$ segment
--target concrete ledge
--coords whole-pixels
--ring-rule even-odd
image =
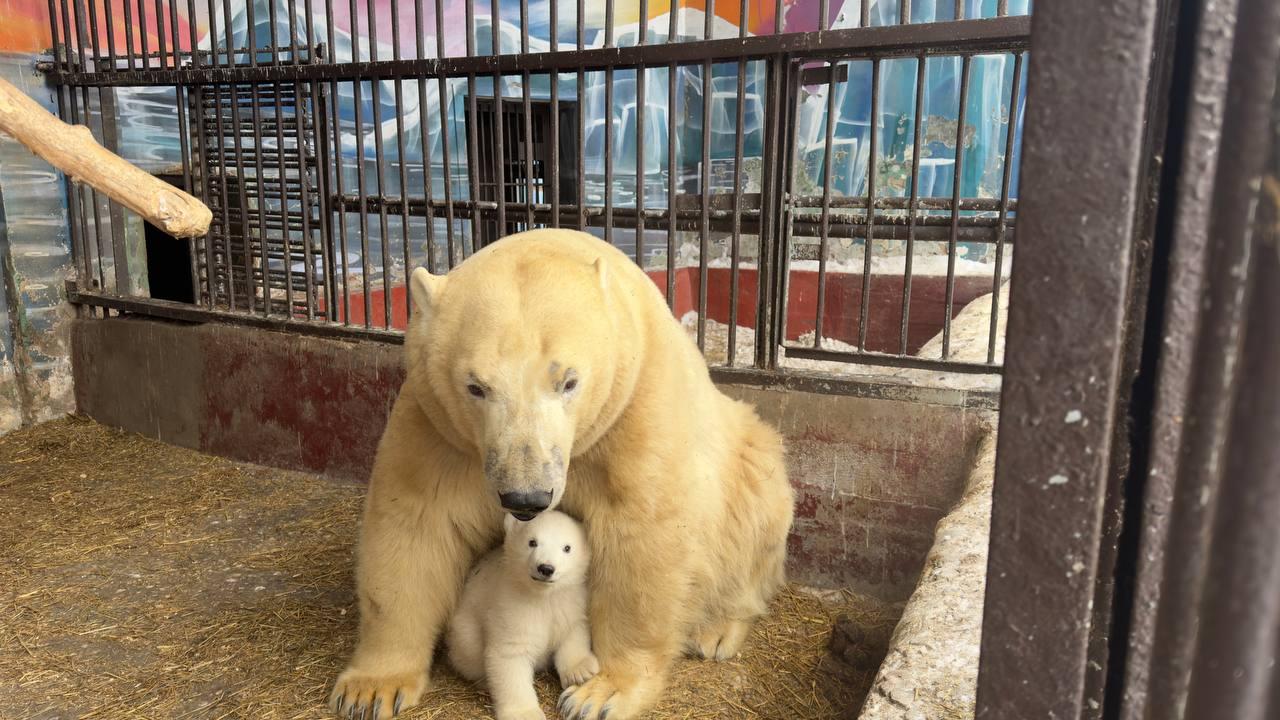
[[[927,557],[918,588],[908,601],[862,711],[860,720],[967,720],[974,717],[988,551],[996,436],[994,426],[979,442],[963,498],[937,526],[937,538]]]
[[[216,323],[198,325],[128,317],[76,320],[72,328],[76,399],[79,411],[99,421],[178,445],[239,460],[364,482],[388,415],[404,377],[400,346],[372,341],[343,341]],[[780,428],[787,440],[789,473],[798,493],[797,517],[790,543],[790,573],[793,580],[817,587],[845,587],[891,600],[903,600],[911,593],[933,539],[935,525],[961,494],[973,446],[982,434],[981,413],[963,407],[927,404],[895,397],[857,397],[723,384],[726,393],[754,404],[765,420]]]

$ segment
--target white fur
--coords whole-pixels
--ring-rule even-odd
[[[505,520],[506,537],[502,546],[485,556],[467,579],[457,611],[450,624],[447,637],[449,661],[460,674],[471,681],[487,680],[498,720],[531,720],[544,718],[533,687],[533,674],[553,662],[563,688],[580,684],[594,676],[600,667],[591,649],[588,623],[586,573],[591,559],[585,534],[578,522],[561,512],[549,511],[524,524],[508,515]],[[538,568],[544,564],[556,568],[549,581],[543,581]]]

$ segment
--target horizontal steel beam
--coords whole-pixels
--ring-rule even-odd
[[[410,59],[332,64],[295,64],[143,70],[67,71],[54,66],[46,71],[55,84],[74,86],[159,86],[411,78],[462,77],[471,75],[590,71],[646,65],[694,64],[706,61],[721,62],[763,58],[784,53],[799,58],[860,59],[1026,51],[1030,37],[1030,16],[1010,16],[989,19],[868,27],[632,46],[506,55]]]

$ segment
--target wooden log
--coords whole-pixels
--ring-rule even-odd
[[[76,182],[83,182],[137,213],[167,233],[176,237],[192,237],[206,234],[212,218],[211,210],[195,197],[151,175],[101,146],[94,138],[88,127],[68,125],[51,114],[7,81],[0,79],[0,131],[8,134]]]

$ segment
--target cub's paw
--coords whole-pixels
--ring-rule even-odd
[[[559,671],[560,684],[562,688],[583,684],[599,672],[600,668],[598,660],[593,653],[589,652],[576,662],[568,665]]]
[[[694,638],[694,647],[698,655],[703,658],[724,661],[737,656],[750,630],[750,624],[740,621],[726,621],[702,629]]]
[[[414,706],[418,703],[426,689],[427,680],[424,672],[377,674],[348,669],[338,676],[329,699],[329,707],[340,716],[368,720],[381,720],[397,715],[403,710]]]
[[[601,673],[581,685],[569,686],[560,696],[557,708],[564,720],[629,720],[645,709],[636,694],[634,690],[622,690],[610,680],[607,673]]]
[[[495,714],[496,720],[547,720],[543,711],[536,705],[531,706],[508,710],[496,711]]]

